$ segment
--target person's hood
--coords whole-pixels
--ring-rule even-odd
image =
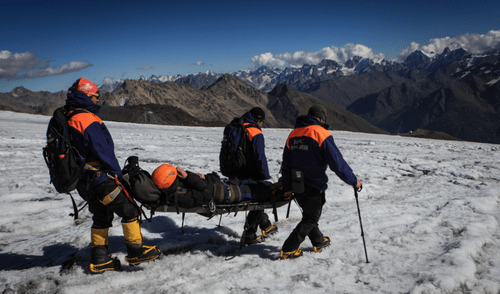
[[[92,102],[91,98],[81,91],[75,90],[71,92],[68,92],[66,102],[66,106],[73,109],[77,108],[81,108],[89,111],[97,115],[101,107],[101,106],[98,105]]]
[[[248,123],[249,123],[260,129],[260,127],[259,125],[255,120],[251,113],[249,111],[247,112],[242,116],[247,124]]]
[[[304,115],[300,116],[296,119],[295,128],[299,128],[308,126],[313,125],[318,125],[328,130],[329,126],[330,125],[321,122],[315,117],[311,115]]]

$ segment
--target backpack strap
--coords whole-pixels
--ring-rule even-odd
[[[82,113],[86,113],[93,114],[93,113],[85,109],[81,108],[70,109],[65,107],[65,115],[67,119],[67,120],[71,119],[74,115]]]
[[[114,179],[119,188],[124,192],[126,196],[141,213],[148,222],[152,222],[152,219],[147,217],[145,213],[142,208],[143,207],[140,207],[130,195],[126,189],[123,185],[119,180],[118,177],[115,177],[108,174],[108,177]]]
[[[86,201],[84,206],[82,208],[78,209],[75,201],[74,198],[71,193],[67,193],[70,195],[72,201],[74,212],[75,213],[70,213],[69,215],[74,217],[74,221],[75,220],[79,218],[79,212],[84,209],[88,202]]]

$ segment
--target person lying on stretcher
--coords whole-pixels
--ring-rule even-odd
[[[242,181],[234,179],[233,180],[221,179],[216,172],[206,174],[194,173],[169,164],[163,164],[153,171],[152,178],[155,184],[161,192],[160,205],[165,204],[169,206],[177,206],[185,208],[199,207],[203,205],[209,205],[212,200],[217,204],[228,203],[235,203],[246,200],[261,201],[270,201],[273,194],[277,200],[283,198],[282,182],[273,183],[265,181],[261,181],[257,182],[248,180]]]

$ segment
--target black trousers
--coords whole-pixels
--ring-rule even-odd
[[[257,236],[256,232],[259,227],[262,230],[269,228],[272,225],[267,214],[262,210],[254,210],[249,212],[246,218],[246,227],[245,240],[249,241],[254,240]],[[259,184],[247,184],[245,189],[243,193],[260,194],[259,198],[263,196],[264,192]],[[240,177],[239,180],[246,180],[257,181],[249,177]]]
[[[287,252],[296,251],[307,236],[309,238],[313,246],[318,246],[324,243],[324,237],[318,226],[318,223],[321,216],[323,206],[325,202],[325,192],[306,186],[306,189],[304,193],[296,195],[297,204],[302,208],[302,219],[283,244],[282,251]]]
[[[110,179],[91,189],[91,196],[88,202],[89,210],[93,215],[93,228],[108,228],[112,226],[112,222],[115,214],[122,218],[122,223],[131,222],[137,220],[140,216],[140,211],[128,198],[122,190],[111,202],[106,205],[100,202],[107,195],[112,192],[118,187],[115,181]]]
[[[271,225],[271,223],[268,216],[264,211],[265,210],[253,210],[248,213],[246,221],[247,223],[247,231],[245,237],[246,240],[251,241],[249,240],[254,240],[257,236],[256,232],[259,226],[260,226],[261,230],[268,229]]]

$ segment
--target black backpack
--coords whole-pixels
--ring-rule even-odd
[[[233,179],[239,175],[246,164],[246,160],[245,156],[247,136],[245,129],[243,118],[234,118],[224,129],[223,137],[219,159],[221,173],[225,176]]]
[[[126,190],[130,193],[132,197],[143,205],[150,209],[152,214],[159,203],[161,192],[156,186],[149,172],[142,169],[139,165],[137,156],[129,156],[126,161],[120,177],[120,182],[124,185]]]
[[[82,109],[77,109],[71,113],[64,107],[60,107],[55,110],[52,117],[49,122],[46,135],[47,139],[47,144],[43,149],[43,155],[49,171],[51,182],[58,193],[68,193],[76,189],[85,164],[84,160],[81,156],[78,151],[71,143],[71,137],[68,124],[68,121],[73,115],[87,111]]]

